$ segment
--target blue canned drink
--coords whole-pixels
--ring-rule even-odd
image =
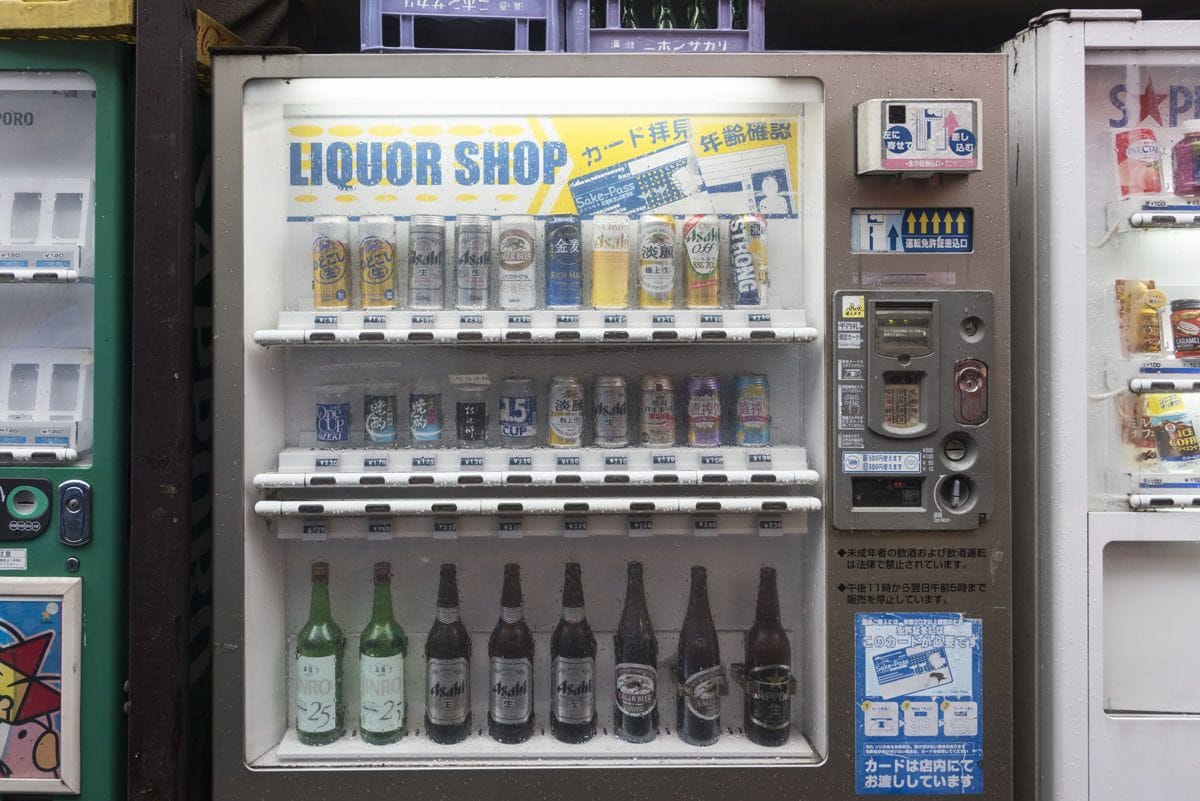
[[[324,448],[348,447],[350,436],[351,415],[349,389],[342,386],[326,386],[318,388],[315,407],[315,429],[317,446]]]
[[[516,377],[504,379],[500,387],[499,408],[499,417],[502,439],[504,447],[531,447],[536,444],[537,434],[537,408],[536,385],[532,378]]]
[[[716,375],[703,374],[687,376],[687,434],[688,444],[693,447],[716,447],[722,445],[721,418],[720,382]]]
[[[742,214],[734,217],[730,222],[730,271],[734,302],[736,307],[761,307],[767,304],[768,267],[765,218],[756,214]]]
[[[369,387],[364,394],[363,405],[363,417],[364,439],[368,445],[374,444],[393,445],[398,441],[397,419],[397,393],[392,387]]]
[[[442,394],[435,392],[411,392],[409,396],[409,422],[412,439],[415,445],[427,445],[440,443],[442,439],[443,423]]]
[[[767,446],[771,444],[770,431],[771,419],[767,379],[765,375],[742,374],[735,377],[734,386],[735,408],[735,440],[738,446]]]
[[[547,219],[545,226],[546,303],[549,308],[577,308],[581,307],[582,277],[582,249],[580,223],[578,215],[556,215]]]

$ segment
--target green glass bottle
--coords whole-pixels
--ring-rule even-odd
[[[692,29],[710,29],[715,27],[710,13],[708,0],[692,0],[687,13],[687,19],[688,27]]]
[[[389,562],[381,561],[374,564],[374,592],[371,616],[360,638],[360,706],[359,729],[362,740],[370,744],[381,745],[397,741],[405,735],[404,663],[407,652],[407,637],[402,627],[394,617],[391,590],[392,569]]]
[[[634,0],[621,0],[621,27],[626,28],[635,29],[641,27],[637,17]]]
[[[671,0],[658,0],[653,12],[655,27],[659,29],[672,29],[676,27],[674,15],[671,4]]]
[[[342,659],[345,643],[344,634],[332,618],[328,588],[329,564],[318,560],[312,564],[311,573],[312,586],[309,618],[297,636],[296,657],[297,678],[296,697],[298,738],[306,745],[324,745],[338,740],[344,733],[345,712],[342,675]]]

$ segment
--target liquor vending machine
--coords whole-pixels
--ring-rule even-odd
[[[1033,460],[1019,481],[1017,617],[1030,633],[1018,655],[1018,698],[1036,699],[1036,711],[1025,705],[1021,753],[1031,782],[1023,798],[1192,798],[1200,770],[1194,757],[1200,741],[1200,709],[1192,691],[1197,647],[1189,633],[1200,605],[1195,578],[1200,568],[1200,393],[1200,26],[1193,22],[1140,22],[1138,11],[1049,12],[1007,46],[1012,64],[1009,147],[1021,166],[1012,173],[1014,268],[1014,353],[1032,379],[1014,384],[1017,448]]]
[[[819,55],[673,56],[316,56],[222,55],[215,65],[216,503],[216,797],[223,799],[291,799],[401,792],[419,797],[564,797],[589,781],[614,797],[694,798],[965,794],[1011,799],[1006,102],[1004,56]]]

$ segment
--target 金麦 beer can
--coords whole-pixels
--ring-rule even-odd
[[[592,307],[604,309],[623,309],[629,307],[629,250],[628,233],[629,221],[625,216],[602,215],[594,218],[592,225]]]
[[[574,309],[581,307],[582,275],[582,246],[579,217],[575,215],[556,215],[547,219],[545,226],[546,305],[550,308]]]
[[[734,305],[740,307],[760,307],[766,305],[767,299],[768,273],[765,217],[755,214],[744,214],[734,217],[730,222],[730,268]]]
[[[626,447],[629,443],[628,393],[626,379],[621,376],[598,376],[594,382],[592,402],[594,433],[594,444],[599,447]]]
[[[395,219],[388,215],[363,215],[359,221],[358,256],[362,308],[368,309],[393,308],[397,305],[395,249]]]
[[[671,377],[666,375],[647,375],[642,378],[641,387],[640,420],[640,436],[642,444],[651,447],[673,447],[676,443],[676,410],[674,389]]]
[[[315,309],[346,310],[352,308],[352,280],[350,250],[350,223],[347,217],[339,215],[319,215],[314,218],[314,238],[312,254],[312,278],[313,304]]]
[[[716,215],[698,214],[684,220],[682,231],[682,242],[685,276],[685,301],[688,308],[696,309],[717,308],[720,304],[720,221]]]
[[[500,308],[514,310],[534,309],[536,302],[536,264],[535,253],[536,231],[533,217],[524,215],[507,215],[500,218],[497,240],[498,245],[497,301]]]
[[[641,218],[639,225],[638,252],[638,271],[639,305],[644,308],[671,308],[674,304],[675,276],[675,226],[673,217],[669,215],[648,215]]]
[[[364,393],[363,404],[363,420],[364,438],[368,446],[373,445],[395,445],[398,439],[397,422],[397,392],[395,386],[369,386]]]
[[[531,447],[536,444],[537,432],[537,407],[536,386],[533,378],[517,377],[503,379],[500,388],[498,413],[502,440],[504,447]]]
[[[741,374],[735,377],[734,386],[735,408],[735,441],[738,446],[770,446],[770,427],[771,419],[767,378],[763,375]]]
[[[584,415],[584,392],[582,382],[576,376],[556,376],[551,379],[549,390],[548,413],[548,443],[551,447],[562,448],[572,448],[581,447],[583,443]]]
[[[456,221],[455,230],[455,255],[456,307],[460,309],[485,309],[488,301],[488,283],[492,259],[491,218],[485,215],[459,215]]]
[[[408,308],[419,310],[443,308],[445,296],[445,221],[441,215],[413,215],[410,220],[408,240],[409,244],[408,259],[409,266],[408,285]]]
[[[715,447],[722,445],[721,428],[720,380],[716,375],[700,374],[687,377],[687,437],[689,445],[695,447]]]

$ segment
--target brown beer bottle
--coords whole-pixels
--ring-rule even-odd
[[[614,639],[615,675],[614,728],[620,739],[637,743],[649,742],[655,738],[659,724],[657,663],[658,659],[658,643],[651,623],[644,592],[642,563],[634,561],[627,565],[627,587],[623,609]]]
[[[720,707],[725,678],[720,658],[717,635],[708,600],[706,569],[695,565],[691,570],[691,579],[689,603],[680,632],[676,663],[677,679],[680,695],[677,705],[676,725],[682,741],[694,745],[711,745],[720,737]]]
[[[760,575],[755,621],[745,636],[745,708],[744,727],[750,741],[763,746],[779,746],[785,744],[790,737],[792,680],[790,643],[781,621],[775,569],[763,566]]]
[[[505,564],[500,617],[488,641],[489,671],[489,703],[488,724],[489,734],[498,741],[504,743],[519,743],[528,740],[532,733],[534,720],[532,699],[534,644],[529,628],[524,618],[519,566],[513,563]]]
[[[596,731],[595,673],[596,640],[585,616],[580,563],[571,562],[566,565],[562,603],[562,615],[551,639],[551,726],[554,736],[562,742],[579,743],[589,740]]]
[[[470,637],[461,620],[455,565],[444,563],[441,567],[437,604],[437,616],[425,643],[426,671],[426,707],[425,724],[430,739],[437,743],[448,744],[460,742],[468,736],[471,727],[470,692],[470,667],[471,645]]]

